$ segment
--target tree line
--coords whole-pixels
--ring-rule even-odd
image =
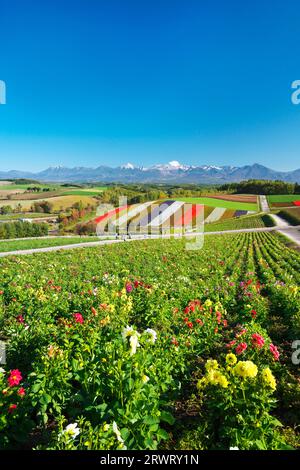
[[[250,180],[244,181],[236,183],[232,183],[224,184],[219,187],[220,190],[239,194],[263,194],[267,195],[286,194],[300,194],[300,185],[297,183],[290,183],[278,180],[260,180],[252,179]]]
[[[22,222],[18,221],[16,222],[0,223],[0,239],[24,238],[29,237],[39,237],[48,235],[48,225],[45,223],[38,223]]]

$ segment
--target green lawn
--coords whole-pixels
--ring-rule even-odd
[[[199,204],[203,204],[207,206],[237,210],[258,211],[257,203],[248,203],[231,201],[227,201],[223,200],[204,197],[198,197],[200,198],[192,197],[186,198],[180,198],[176,199],[187,203]]]
[[[63,195],[67,195],[86,196],[98,196],[104,191],[101,189],[91,188],[93,189],[79,189],[69,190],[65,192],[63,192]]]
[[[14,214],[0,215],[0,220],[10,220],[25,219],[44,218],[51,217],[55,216],[55,214],[35,213],[29,213],[23,214],[17,213],[19,214]]]
[[[300,200],[300,195],[290,194],[288,195],[271,195],[267,196],[268,201],[271,203],[291,202],[295,201]]]
[[[0,252],[8,252],[18,250],[24,250],[29,249],[49,247],[56,246],[61,246],[87,242],[99,241],[99,237],[89,237],[79,238],[81,237],[64,238],[56,237],[58,238],[40,239],[3,241],[0,240]]]

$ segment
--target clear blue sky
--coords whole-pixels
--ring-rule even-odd
[[[2,0],[0,8],[0,78],[7,84],[7,105],[0,105],[0,170],[17,169],[39,170],[51,165],[81,166],[118,165],[129,161],[138,165],[148,165],[175,159],[190,164],[227,164],[240,165],[258,162],[276,169],[285,170],[300,168],[300,106],[291,105],[291,82],[300,78],[299,46],[300,34],[299,1],[236,0],[216,1],[202,0]]]

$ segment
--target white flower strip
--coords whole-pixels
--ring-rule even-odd
[[[208,223],[218,221],[223,215],[226,211],[226,210],[227,209],[223,208],[216,207],[209,215],[205,220],[205,223]]]
[[[138,204],[140,205],[136,206],[127,212],[126,210],[126,214],[121,217],[113,222],[114,225],[118,225],[121,226],[124,224],[128,223],[130,219],[141,213],[149,206],[154,202],[152,201],[142,204]]]
[[[184,204],[184,202],[176,201],[168,207],[160,214],[152,220],[148,226],[157,227],[158,227],[179,210]]]

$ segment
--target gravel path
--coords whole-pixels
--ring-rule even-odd
[[[260,200],[260,204],[262,212],[269,213],[270,211],[269,205],[267,199],[268,198],[264,195],[261,195],[259,196]]]

